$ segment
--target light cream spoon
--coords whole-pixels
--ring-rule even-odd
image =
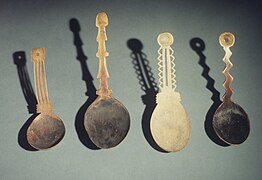
[[[85,114],[84,121],[85,128],[90,138],[94,144],[100,148],[110,148],[114,147],[120,143],[124,139],[127,134],[129,130],[130,124],[130,119],[129,114],[127,110],[124,105],[112,96],[112,90],[108,89],[108,80],[109,76],[106,64],[106,57],[108,56],[108,52],[106,52],[106,47],[105,42],[107,39],[106,32],[106,28],[105,28],[108,24],[108,18],[105,12],[100,12],[102,13],[97,14],[96,21],[96,25],[98,28],[97,43],[98,41],[98,51],[96,55],[99,59],[98,79],[100,79],[100,86],[96,93],[98,96],[94,102],[89,106]]]
[[[187,114],[181,103],[180,94],[176,90],[175,70],[175,66],[173,52],[174,52],[170,46],[173,44],[173,38],[172,34],[168,33],[162,33],[158,36],[157,40],[160,47],[158,51],[159,55],[158,59],[159,61],[158,66],[159,64],[159,78],[160,86],[159,84],[160,93],[157,94],[156,99],[157,106],[153,112],[151,119],[150,126],[153,138],[160,147],[166,151],[171,152],[175,152],[180,150],[185,147],[189,140],[190,132],[190,128],[191,130],[189,119]]]
[[[47,149],[57,144],[61,141],[64,136],[65,132],[65,128],[63,122],[58,116],[53,113],[52,103],[49,101],[47,88],[46,81],[46,76],[44,64],[45,57],[45,53],[44,48],[33,48],[32,51],[32,58],[34,65],[34,80],[36,92],[37,104],[37,112],[39,114],[32,122],[27,131],[27,138],[30,145],[38,150]]]

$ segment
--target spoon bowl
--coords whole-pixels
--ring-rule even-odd
[[[129,130],[130,124],[130,119],[129,114],[126,108],[118,100],[111,96],[104,98],[103,99],[100,95],[91,105],[87,110],[85,116],[84,120],[84,124],[90,138],[94,144],[100,148],[110,148],[115,146],[119,144],[126,136]]]
[[[151,132],[154,139],[161,148],[168,152],[176,152],[182,150],[188,143],[190,135],[190,129],[191,129],[190,125],[189,118],[184,108],[177,98],[167,97],[163,103],[160,102],[156,107],[152,115],[150,125]],[[158,93],[158,100],[160,99]]]
[[[27,131],[27,136],[29,144],[33,147],[37,149],[47,149],[59,143],[63,138],[65,133],[65,129],[64,125],[62,121],[59,117],[54,114],[48,115],[50,114],[39,114],[32,122]]]
[[[213,127],[217,135],[224,141],[229,144],[234,145],[238,145],[244,142],[247,138],[249,134],[250,130],[250,124],[248,116],[241,106],[231,101],[226,101],[228,102],[223,102],[216,111],[213,120]]]

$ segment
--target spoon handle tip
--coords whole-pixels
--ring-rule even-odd
[[[97,14],[96,19],[96,26],[102,28],[107,26],[108,24],[108,18],[106,13],[105,12],[101,12]]]
[[[31,52],[31,56],[33,61],[44,61],[45,59],[45,48],[33,48]]]
[[[169,46],[173,44],[174,40],[173,36],[172,34],[168,32],[163,32],[165,33],[160,33],[158,36],[157,41],[160,46]]]
[[[222,33],[219,37],[219,42],[221,46],[225,48],[226,47],[232,47],[234,45],[235,41],[235,35],[234,37],[233,33],[229,32],[226,32]]]

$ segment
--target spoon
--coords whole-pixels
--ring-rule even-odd
[[[100,79],[100,85],[98,90],[96,91],[97,97],[93,103],[89,106],[85,113],[84,122],[85,128],[91,140],[97,147],[106,149],[114,147],[120,143],[124,139],[127,134],[129,130],[130,124],[130,119],[129,114],[127,110],[121,102],[116,99],[112,96],[112,90],[108,89],[108,80],[109,76],[106,64],[106,58],[109,54],[106,51],[106,47],[105,42],[107,39],[106,32],[106,28],[105,28],[108,24],[108,18],[105,12],[101,12],[97,14],[96,21],[96,25],[98,28],[97,43],[98,41],[98,51],[96,55],[99,59],[98,79]]]
[[[160,86],[159,84],[160,93],[156,94],[156,101],[157,105],[153,112],[150,123],[151,132],[154,139],[159,146],[166,151],[171,152],[177,152],[185,147],[189,140],[190,132],[190,128],[191,130],[189,119],[187,114],[181,103],[180,94],[176,91],[175,68],[174,58],[173,53],[173,49],[169,46],[173,44],[173,38],[172,34],[166,32],[159,34],[157,40],[160,47],[158,51],[159,55],[158,59],[159,61],[158,65]]]
[[[235,39],[234,34],[227,32],[220,34],[219,40],[220,44],[223,48],[225,52],[225,56],[223,60],[226,66],[223,72],[225,77],[225,81],[223,85],[225,89],[225,93],[223,97],[223,101],[216,111],[213,118],[213,127],[218,136],[225,142],[231,145],[237,145],[243,143],[247,138],[249,134],[250,130],[250,124],[248,116],[241,106],[231,101],[231,96],[233,92],[230,85],[233,80],[233,78],[229,72],[233,65],[230,60],[232,53],[229,48],[234,45]]]
[[[51,101],[49,101],[47,88],[46,81],[46,76],[44,64],[45,56],[45,52],[44,48],[33,48],[32,51],[32,59],[34,63],[34,81],[36,90],[37,106],[37,112],[39,114],[32,122],[29,127],[27,131],[27,138],[30,145],[35,148],[39,150],[46,149],[51,147],[59,143],[63,138],[65,133],[65,129],[64,125],[62,121],[58,116],[54,114]]]

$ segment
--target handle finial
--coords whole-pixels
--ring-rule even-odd
[[[45,48],[33,48],[31,52],[31,56],[33,61],[44,61],[45,59]]]
[[[235,42],[235,38],[233,34],[229,32],[226,32],[222,33],[219,37],[219,42],[222,47],[231,47],[233,46]]]
[[[158,43],[160,46],[164,46],[164,47],[172,45],[174,41],[174,39],[171,33],[166,32],[164,33],[159,34],[157,39]]]
[[[96,19],[96,26],[101,28],[102,27],[106,27],[108,24],[108,18],[106,13],[105,12],[101,12],[97,14]]]

